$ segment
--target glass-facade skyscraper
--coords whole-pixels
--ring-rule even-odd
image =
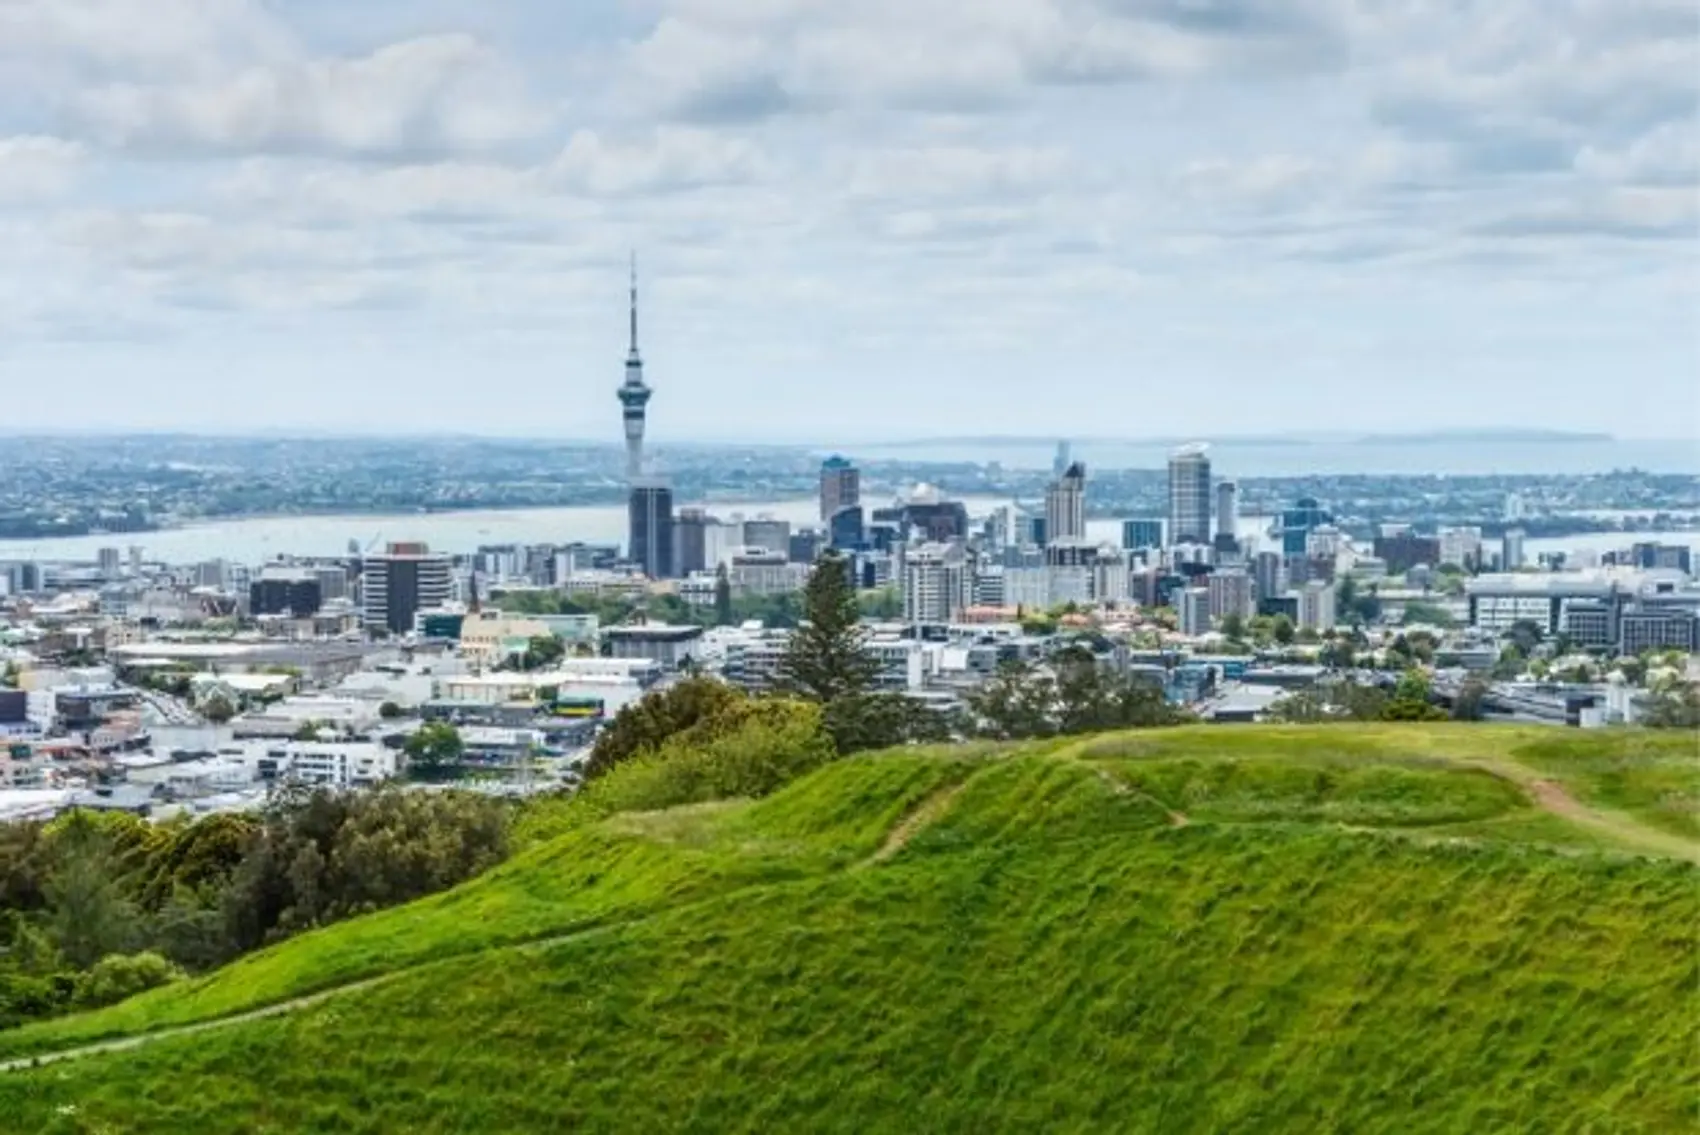
[[[1190,445],[1177,450],[1170,458],[1168,466],[1169,494],[1169,544],[1210,544],[1212,539],[1211,518],[1211,467],[1205,445]]]

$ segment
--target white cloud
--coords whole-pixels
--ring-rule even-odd
[[[748,183],[762,178],[769,166],[758,148],[747,140],[707,131],[663,126],[639,141],[615,141],[589,130],[577,132],[545,171],[549,184],[597,197],[660,193]]]
[[[1033,87],[1108,84],[1242,72],[1309,72],[1335,68],[1342,58],[1336,26],[1322,16],[1328,4],[1304,1],[1203,3],[1186,0],[984,0],[973,5],[950,0],[863,0],[852,5],[816,1],[752,4],[739,0],[684,0],[638,45],[634,55],[635,92],[674,114],[707,121],[754,120],[788,111],[873,106],[986,111],[1007,106]]]
[[[930,382],[987,382],[986,397],[939,393],[940,407],[1029,396],[1020,367],[1038,364],[1062,405],[1093,376],[1052,377],[1042,344],[1088,347],[1109,371],[1234,378],[1286,363],[1233,350],[1295,325],[1365,374],[1403,365],[1372,350],[1422,302],[1434,358],[1506,315],[1494,306],[1513,289],[1527,314],[1576,285],[1631,298],[1642,285],[1692,293],[1693,186],[1700,175],[1694,123],[1692,0],[651,0],[639,6],[546,6],[533,0],[487,12],[444,3],[281,4],[264,0],[0,0],[0,300],[14,356],[34,336],[59,342],[191,327],[215,345],[287,324],[292,344],[333,370],[348,329],[429,356],[440,346],[514,336],[541,353],[519,369],[603,383],[597,362],[619,330],[624,251],[641,250],[663,413],[786,412],[737,400],[789,359],[830,381],[865,383],[867,409]],[[1625,298],[1619,321],[1553,306],[1543,318],[1635,344],[1668,342],[1669,329]],[[1101,379],[1082,396],[1119,398]],[[1150,399],[1122,407],[1142,424]]]
[[[846,168],[843,184],[849,196],[879,199],[901,199],[1026,194],[1059,184],[1066,178],[1073,164],[1067,151],[1057,147],[939,145],[920,147],[872,149],[852,152],[840,159]]]
[[[545,124],[542,114],[525,99],[519,81],[490,49],[465,35],[442,35],[392,44],[362,57],[300,60],[249,67],[229,77],[197,83],[115,84],[95,88],[75,99],[74,108],[106,145],[143,151],[320,152],[383,156],[483,150],[535,135]]]
[[[8,0],[0,5],[0,67],[31,65],[43,72],[66,68],[85,80],[150,77],[181,81],[190,76],[221,73],[235,63],[286,59],[297,51],[295,36],[258,0]]]
[[[73,185],[85,164],[87,153],[81,144],[50,136],[27,135],[12,137],[0,137],[0,203],[42,201],[57,198]]]
[[[1215,158],[1189,162],[1178,172],[1177,183],[1182,190],[1200,199],[1255,206],[1291,200],[1307,192],[1314,192],[1323,171],[1315,160],[1291,154],[1273,154],[1242,161]]]

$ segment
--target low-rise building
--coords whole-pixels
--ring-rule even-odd
[[[1333,584],[1313,580],[1299,590],[1298,617],[1299,628],[1320,633],[1333,629],[1337,621],[1336,604],[1336,590]]]
[[[676,670],[694,660],[700,652],[705,629],[695,625],[677,625],[662,623],[638,623],[629,625],[605,628],[602,632],[603,641],[608,644],[610,655],[616,659],[643,659],[652,661],[669,670]]]

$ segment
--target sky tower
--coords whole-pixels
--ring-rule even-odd
[[[643,445],[647,405],[652,395],[652,389],[644,382],[643,367],[638,344],[636,264],[634,252],[632,257],[629,294],[630,314],[630,344],[625,366],[625,378],[617,393],[622,407],[627,453],[627,480],[634,482],[642,477],[644,468]]]

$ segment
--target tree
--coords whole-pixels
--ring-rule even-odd
[[[46,926],[55,945],[70,963],[85,970],[107,954],[122,952],[130,944],[139,925],[135,906],[122,892],[114,866],[116,847],[113,839],[90,813],[79,810],[71,813],[53,832],[55,864],[44,888],[47,905]]]
[[[427,773],[436,772],[458,765],[464,753],[464,743],[456,727],[447,722],[436,721],[424,724],[406,740],[404,750],[413,766]]]
[[[201,706],[202,716],[208,721],[214,724],[224,724],[228,722],[236,715],[237,709],[223,694],[213,694]]]
[[[871,590],[866,590],[859,593],[859,605],[863,617],[873,619],[892,619],[901,618],[903,611],[903,602],[900,590],[895,585]]]
[[[1224,617],[1220,628],[1224,636],[1231,642],[1239,642],[1243,640],[1246,632],[1245,620],[1242,615],[1237,612],[1232,612]]]
[[[1323,666],[1335,669],[1350,669],[1356,661],[1356,650],[1351,640],[1343,637],[1338,637],[1326,643],[1319,655],[1319,660]]]
[[[1527,659],[1544,638],[1544,629],[1532,620],[1522,619],[1514,622],[1507,632],[1507,637],[1512,645],[1516,646],[1521,655]]]
[[[717,625],[724,626],[731,625],[734,621],[732,590],[727,569],[724,563],[717,564],[714,598],[715,621]]]
[[[402,709],[395,701],[384,701],[379,708],[379,715],[381,719],[388,720],[392,720],[400,717],[404,714]]]
[[[1497,680],[1513,680],[1523,673],[1525,661],[1524,655],[1515,644],[1507,644],[1503,648],[1491,672],[1492,677]]]
[[[1015,661],[1006,661],[990,679],[966,695],[966,701],[976,720],[977,729],[982,735],[1002,740],[1011,740],[1050,736],[1056,731],[1052,716],[1056,696],[1056,682],[1049,674],[1036,673],[1032,667]]]
[[[1427,625],[1444,629],[1452,627],[1455,621],[1449,612],[1438,604],[1416,600],[1405,604],[1401,621],[1404,626],[1419,625]]]
[[[1665,685],[1642,699],[1642,722],[1650,728],[1700,729],[1700,685],[1688,682],[1679,682]]]
[[[1271,626],[1271,634],[1274,640],[1278,645],[1287,646],[1293,643],[1295,636],[1295,629],[1292,621],[1285,613],[1274,616]]]
[[[866,633],[859,623],[860,613],[857,597],[850,580],[845,559],[836,551],[827,551],[815,564],[804,592],[804,623],[793,632],[778,668],[780,689],[827,706],[841,698],[863,694],[874,683],[879,664],[864,649]]]
[[[565,646],[559,638],[552,634],[532,636],[528,641],[527,647],[521,659],[522,668],[527,671],[545,670],[557,664],[565,655]]]
[[[296,741],[312,742],[319,739],[320,724],[316,721],[306,720],[292,733],[292,739]]]
[[[1485,715],[1484,702],[1490,690],[1488,683],[1476,675],[1471,675],[1464,680],[1454,697],[1451,716],[1454,721],[1481,721]]]
[[[1319,690],[1311,688],[1294,691],[1279,698],[1271,704],[1267,714],[1269,720],[1282,723],[1311,724],[1327,721],[1333,716],[1328,700]]]
[[[600,776],[642,752],[658,749],[670,738],[707,720],[724,714],[735,706],[749,700],[744,694],[723,682],[709,677],[691,677],[666,689],[653,691],[622,708],[597,737],[584,769],[586,781]]]
[[[1419,669],[1410,668],[1402,675],[1391,699],[1381,708],[1380,716],[1383,721],[1421,721],[1444,720],[1449,716],[1430,702],[1432,686],[1427,674]]]
[[[967,696],[975,731],[988,738],[1013,740],[1123,728],[1153,727],[1176,724],[1188,718],[1167,701],[1160,687],[1138,674],[1114,674],[1101,666],[1092,652],[1073,644],[1054,654],[1048,670],[1017,662],[1005,663],[992,678]]]
[[[838,698],[824,708],[822,722],[838,753],[845,754],[890,748],[911,744],[948,742],[952,737],[952,722],[944,715],[905,693],[881,691]]]

